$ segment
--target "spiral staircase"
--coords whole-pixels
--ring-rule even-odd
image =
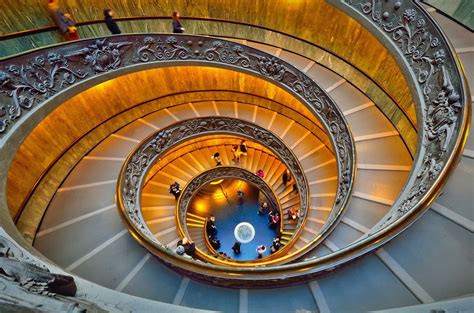
[[[10,105],[1,111],[2,205],[0,276],[0,309],[15,312],[42,303],[45,311],[64,310],[162,312],[307,312],[468,312],[474,309],[473,210],[473,140],[468,137],[471,99],[466,81],[473,85],[474,34],[432,8],[409,1],[306,1],[288,3],[275,19],[264,15],[261,24],[244,16],[251,13],[239,3],[226,14],[222,3],[212,9],[196,3],[197,11],[189,7],[183,23],[197,36],[164,34],[170,21],[158,14],[138,19],[141,8],[122,0],[120,27],[131,34],[108,37],[91,13],[81,12],[71,3],[69,9],[86,22],[79,23],[82,42],[57,44],[59,37],[48,27],[20,33],[11,24],[15,8],[4,10],[5,34],[0,42],[4,59],[0,60],[1,101]],[[261,181],[271,189],[283,216],[295,206],[303,213],[297,224],[282,219],[281,238],[285,246],[271,257],[244,263],[215,257],[202,238],[207,216],[187,212],[185,190],[190,190],[204,173],[219,170],[211,156],[219,151],[225,168],[239,168],[251,174],[262,168],[265,174]],[[37,292],[5,266],[9,259],[48,267],[49,272],[73,276],[77,290],[74,296],[48,294],[49,281]],[[317,35],[296,31],[284,15],[314,10],[340,26]],[[193,261],[175,254],[176,242],[186,236],[196,241],[199,252]],[[249,149],[239,163],[233,162],[232,146],[246,139]],[[183,194],[177,202],[167,189],[176,180],[183,188]],[[287,168],[293,173],[294,181],[286,186],[280,178]],[[409,34],[406,47],[402,30]],[[428,28],[426,36],[415,36]],[[438,27],[452,43],[446,42]]]

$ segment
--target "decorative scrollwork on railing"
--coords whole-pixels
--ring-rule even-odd
[[[179,220],[178,223],[183,226],[186,226],[186,215],[191,201],[198,191],[204,186],[213,181],[223,178],[232,178],[244,180],[250,183],[259,189],[265,196],[268,201],[270,208],[281,210],[281,209],[273,191],[262,178],[240,167],[228,166],[220,166],[204,172],[193,178],[185,187],[180,196],[178,206],[178,216]],[[186,227],[182,227],[186,237],[191,238]]]
[[[124,212],[125,216],[133,225],[135,229],[154,242],[161,246],[146,225],[140,210],[140,192],[147,174],[157,159],[174,146],[187,140],[203,135],[215,133],[227,133],[241,136],[251,139],[264,145],[274,153],[288,168],[295,179],[299,195],[301,214],[305,218],[309,203],[309,193],[307,181],[302,168],[296,157],[284,143],[268,130],[254,124],[237,119],[221,117],[208,117],[188,120],[170,126],[158,132],[143,142],[132,152],[122,168],[117,187],[119,206]],[[252,182],[259,183],[255,174],[253,178],[247,178]],[[299,225],[304,222],[304,218],[300,218]]]
[[[76,85],[84,80],[110,72],[138,65],[166,62],[179,66],[180,62],[225,66],[236,68],[264,77],[272,82],[289,90],[302,100],[316,114],[330,134],[337,156],[339,175],[340,179],[336,197],[336,213],[344,208],[349,198],[354,172],[354,145],[347,126],[341,112],[325,92],[311,79],[300,71],[284,61],[259,50],[232,42],[208,37],[181,35],[127,35],[104,39],[86,40],[54,47],[54,54],[42,50],[0,61],[0,145],[13,124],[25,118],[33,107],[47,102],[49,98]],[[256,131],[255,136],[262,136]]]
[[[37,104],[40,103],[59,90],[65,87],[73,84],[78,80],[86,77],[89,74],[79,70],[74,70],[69,67],[68,59],[63,55],[55,53],[49,53],[45,56],[36,56],[31,61],[26,64],[10,64],[0,71],[0,92],[8,97],[10,101],[0,103],[0,134],[4,133],[9,125],[15,122],[22,114],[24,110],[28,110]]]
[[[358,11],[393,42],[413,73],[413,80],[421,92],[420,101],[422,108],[422,113],[418,117],[422,139],[421,155],[417,161],[415,179],[405,187],[405,191],[394,205],[381,227],[392,223],[416,207],[435,185],[439,179],[441,173],[453,156],[453,151],[463,131],[463,118],[466,108],[462,106],[465,102],[462,79],[454,57],[446,40],[435,24],[422,8],[411,1],[353,0],[345,0],[349,6]]]

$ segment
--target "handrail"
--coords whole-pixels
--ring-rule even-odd
[[[449,8],[443,7],[445,8],[441,7],[445,4],[444,2],[440,2],[437,4],[432,1],[424,0],[420,0],[422,3],[436,11],[438,13],[442,15],[458,25],[462,26],[463,27],[469,31],[474,32],[474,25],[470,25],[460,20],[453,15],[449,14],[446,10],[447,9],[453,9],[453,7],[451,6],[447,7]],[[448,5],[453,4],[448,2],[447,2]],[[471,15],[472,13],[472,7],[471,9]],[[453,11],[456,12],[457,10]],[[460,2],[457,3],[460,4]]]
[[[379,37],[400,61],[402,68],[414,83],[411,87],[417,106],[419,136],[417,153],[408,182],[388,213],[371,231],[372,235],[400,222],[410,215],[419,215],[418,210],[424,212],[439,193],[447,178],[447,174],[452,170],[460,156],[468,134],[470,119],[470,97],[466,79],[456,57],[455,51],[436,23],[420,4],[415,1],[401,1],[355,0],[339,2],[331,0],[336,6],[352,15]]]
[[[332,268],[375,249],[392,238],[407,227],[423,213],[439,192],[447,177],[459,157],[466,140],[469,124],[470,98],[462,72],[451,47],[434,22],[416,3],[388,1],[383,3],[373,0],[372,2],[352,1],[348,3],[336,3],[341,7],[369,27],[378,38],[388,44],[403,66],[406,73],[414,83],[412,87],[413,94],[417,96],[416,102],[420,116],[419,122],[421,135],[418,153],[416,157],[416,169],[412,172],[403,192],[388,216],[366,237],[340,250],[325,257],[300,262],[296,264],[267,268],[269,272],[279,270],[279,275],[290,272],[295,277],[301,275],[294,272],[297,268],[306,270],[309,275]],[[418,36],[423,35],[417,43],[423,45],[418,47],[408,45],[409,51],[403,49],[408,46],[397,47],[393,42],[411,42],[413,34]],[[437,109],[445,109],[449,114],[446,119],[440,119]],[[248,269],[234,269],[234,272],[245,273]],[[425,109],[430,116],[425,120],[423,113]],[[231,279],[229,275],[222,275],[223,280]],[[199,269],[188,264],[193,271]],[[390,31],[392,38],[384,34]],[[391,8],[384,11],[384,6]],[[214,276],[214,282],[218,277]],[[240,280],[246,280],[242,276]]]
[[[271,258],[264,258],[260,259],[258,263],[268,260],[276,259],[276,257],[288,251],[294,245],[296,241],[301,235],[302,231],[302,227],[301,223],[297,223],[296,227],[298,231],[292,234],[290,241],[283,248],[272,254]],[[300,251],[295,252],[291,255],[291,259],[295,258],[299,255],[303,254],[313,248],[313,241],[311,241]],[[153,177],[158,174],[160,170],[168,164],[181,157],[182,156],[177,155],[174,159],[168,161],[162,166],[156,172],[152,177],[148,177],[151,175],[146,175],[147,179],[143,184],[143,186],[146,186],[147,182],[153,179]],[[285,214],[282,210],[279,199],[277,198],[278,205],[276,205],[280,210],[280,215],[282,219],[282,223],[280,223],[280,233],[284,232],[284,223],[283,223]],[[198,174],[189,180],[183,190],[187,190],[189,185],[197,178],[210,170],[208,170]],[[160,156],[160,161],[166,158],[168,153],[173,153],[174,150],[180,149],[180,144],[170,149],[170,151]],[[190,236],[186,229],[181,230],[181,228],[178,228],[181,237],[189,237]],[[176,216],[180,216],[178,212],[181,210],[185,211],[188,206],[187,202],[182,209],[179,208],[179,203],[177,206],[177,211]],[[182,216],[177,220],[177,225],[182,225],[186,217]],[[227,145],[234,145],[228,141],[233,139],[230,138],[226,140],[226,143],[217,144],[218,146]],[[252,141],[247,141],[247,143],[251,149],[252,147]],[[267,184],[271,190],[273,194],[277,194],[276,193],[271,186]],[[266,152],[260,149],[253,147],[253,149],[268,153],[272,151]],[[178,202],[180,202],[185,192],[182,192]],[[209,140],[205,137],[198,142]],[[239,263],[251,263],[244,261],[239,261]],[[229,165],[225,165],[222,167],[234,167]],[[324,232],[325,228],[319,231]],[[187,143],[182,143],[181,145],[186,144],[187,146]],[[184,153],[191,153],[188,151]],[[226,263],[227,266],[231,264]],[[193,198],[190,195],[189,198]],[[304,213],[302,216],[306,216]],[[154,167],[155,165],[151,166]]]
[[[25,67],[27,71],[51,72],[51,76],[35,75],[26,77],[18,71],[16,65],[6,65],[10,73],[2,72],[2,87],[12,91],[7,93],[6,103],[12,102],[10,112],[16,113],[0,119],[0,142],[13,124],[18,123],[30,109],[45,101],[59,91],[65,89],[69,91],[70,85],[76,85],[88,76],[99,76],[104,73],[117,71],[127,66],[142,65],[173,61],[188,64],[200,64],[229,66],[258,75],[262,75],[267,79],[282,86],[305,101],[308,106],[320,119],[326,129],[331,128],[333,145],[338,147],[337,153],[342,156],[338,163],[339,174],[343,172],[350,178],[341,180],[336,194],[336,211],[342,212],[346,206],[350,194],[352,177],[355,171],[353,156],[353,143],[342,114],[326,94],[309,78],[287,63],[256,49],[225,41],[204,37],[184,35],[172,36],[132,35],[134,36],[118,36],[107,39],[91,41],[84,40],[57,48],[56,53],[41,57],[41,50],[24,55],[15,60],[21,62],[31,62],[32,67]],[[340,213],[328,221],[330,225],[335,225],[340,217]],[[31,84],[23,80],[32,78],[39,82]],[[304,175],[293,175],[298,180],[305,180]],[[26,98],[22,94],[26,92],[35,96]],[[300,201],[303,210],[306,206],[306,201]],[[300,197],[303,193],[307,196],[307,190],[300,191]],[[32,59],[31,55],[40,55]]]
[[[41,184],[42,180],[53,167],[53,165],[63,157],[70,148],[81,141],[86,135],[83,135],[75,140],[71,146],[60,153],[55,159],[41,174],[23,201],[18,212],[13,218],[18,227],[18,223],[23,217],[24,210],[31,198],[35,193],[38,189]],[[163,98],[155,98],[138,104],[133,106],[127,110],[116,114],[109,118],[94,128],[97,129],[100,125],[104,125],[106,122],[111,120],[111,119],[127,112],[127,111],[155,100],[161,99]],[[261,96],[254,95],[254,97],[264,99],[270,101],[274,101],[274,104],[284,107],[289,110],[296,114],[300,114],[298,112],[291,108],[284,106],[284,104]],[[303,127],[314,134],[314,136],[324,143],[325,141],[317,134],[305,124],[301,123],[301,121],[294,122]],[[37,227],[41,224],[42,218],[33,225],[32,231],[28,232],[35,235]],[[185,104],[188,104],[188,102],[183,103],[179,102],[167,107],[168,109],[178,107]],[[193,105],[200,102],[213,101],[218,102],[226,100],[209,100],[201,99],[198,101],[192,101]],[[238,101],[236,102],[239,103],[257,106],[261,108],[267,108],[256,104]],[[60,182],[56,182],[58,187],[64,180],[68,173],[63,172],[63,178]],[[326,146],[331,155],[334,155],[333,148],[332,146]],[[285,112],[278,113],[287,118],[292,118]],[[159,110],[155,110],[142,117],[143,118],[146,116],[156,113]],[[299,117],[304,119],[310,122],[307,118],[300,115]],[[172,96],[170,97],[177,95],[175,94],[165,96],[165,97]],[[314,124],[317,129],[321,130],[321,128]],[[48,188],[54,188],[50,184]],[[91,151],[93,147],[90,147],[89,151]],[[121,126],[124,127],[130,123]],[[328,139],[325,138],[327,143]],[[19,226],[18,228],[23,231]],[[200,92],[206,92],[201,90]],[[29,219],[28,223],[31,221]],[[231,93],[233,92],[227,91]]]
[[[45,26],[21,31],[9,33],[0,36],[0,41],[10,39],[22,37],[31,35],[50,31],[59,30],[58,26],[54,26]],[[173,18],[169,16],[129,16],[127,17],[114,17],[114,21],[119,22],[141,20],[170,20]],[[255,26],[254,24],[246,23],[245,22],[231,21],[223,19],[207,17],[195,17],[181,16],[180,19],[183,20],[195,20],[215,22],[230,22],[241,25],[246,26]],[[100,24],[105,24],[104,20],[91,20],[76,22],[76,27],[80,27],[89,25]],[[278,32],[278,31],[259,25],[258,27],[267,30],[271,31]]]

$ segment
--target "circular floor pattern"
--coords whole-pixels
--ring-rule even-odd
[[[234,230],[234,236],[236,240],[242,243],[248,243],[250,242],[254,239],[255,235],[255,229],[250,223],[246,222],[242,222],[237,225]]]
[[[276,235],[276,229],[269,227],[268,214],[268,210],[262,215],[257,214],[261,202],[267,201],[255,186],[245,181],[237,179],[227,179],[219,185],[207,185],[200,190],[197,195],[192,198],[190,205],[190,212],[200,216],[207,217],[214,216],[217,229],[217,233],[216,238],[220,241],[221,245],[217,251],[224,253],[233,259],[240,261],[255,260],[258,256],[256,250],[258,245],[264,245],[268,248],[263,255],[264,257],[270,255],[270,247]],[[241,242],[241,254],[236,254],[233,252],[232,247],[236,240]],[[245,226],[241,230],[247,229],[248,233],[235,234],[239,225]],[[236,191],[243,191],[244,195],[241,199],[238,195]],[[245,238],[236,239],[239,235]]]

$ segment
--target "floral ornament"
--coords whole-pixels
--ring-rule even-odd
[[[410,23],[414,21],[416,17],[417,13],[416,10],[412,9],[407,9],[403,14],[403,18],[406,23]]]
[[[229,64],[239,65],[245,68],[250,66],[250,59],[244,54],[244,50],[242,46],[236,45],[231,47],[231,44],[225,44],[220,41],[213,41],[211,48],[206,49],[203,54],[206,60],[211,61],[218,61]]]
[[[178,43],[178,39],[174,36],[167,37],[164,41],[160,38],[154,38],[149,36],[144,38],[143,45],[141,43],[137,43],[138,47],[134,57],[131,59],[135,62],[146,62],[164,60],[180,59],[184,60],[185,59],[194,58],[194,54],[190,48],[183,44],[183,42]]]
[[[436,65],[440,65],[445,63],[446,54],[444,50],[442,49],[438,50],[434,53],[434,54],[432,63]]]
[[[107,41],[107,39],[97,39],[94,44],[89,45],[85,48],[81,49],[78,51],[67,55],[66,58],[72,58],[80,56],[83,57],[83,63],[86,64],[91,65],[96,73],[101,73],[110,71],[118,68],[121,65],[123,52],[132,45],[132,42],[117,42]]]
[[[317,112],[322,113],[330,108],[323,103],[324,94],[320,87],[311,80],[307,78],[302,75],[298,75],[288,70],[285,74],[287,78],[286,80],[288,85],[298,94],[302,95],[307,101],[311,103],[313,107]]]
[[[353,0],[349,2],[349,5],[359,9],[362,13],[369,17],[379,28],[391,36],[394,41],[417,77],[416,81],[422,91],[425,104],[423,122],[423,146],[426,150],[427,155],[423,162],[423,166],[417,174],[417,178],[409,190],[405,198],[399,205],[394,216],[388,218],[387,221],[393,222],[397,218],[411,210],[432,186],[445,166],[445,160],[449,146],[453,144],[457,127],[461,118],[462,108],[460,93],[461,86],[457,72],[455,62],[447,52],[447,45],[441,41],[435,25],[422,11],[415,6],[406,8],[401,15],[391,14],[390,20],[385,21],[380,18],[379,12],[386,11],[391,4],[384,1],[371,0],[370,2]],[[451,80],[457,81],[454,85]]]
[[[273,79],[277,81],[281,81],[283,78],[286,72],[286,67],[284,67],[279,59],[272,57],[267,57],[257,56],[257,69],[260,73]]]
[[[166,39],[166,43],[170,45],[174,45],[177,44],[178,41],[176,37],[172,36],[171,36]]]
[[[36,57],[28,63],[20,66],[15,64],[7,65],[4,70],[0,70],[0,93],[4,94],[14,100],[10,104],[0,106],[0,133],[4,132],[8,126],[15,120],[20,117],[23,111],[31,108],[37,103],[57,93],[60,89],[73,84],[79,79],[86,77],[88,75],[79,70],[74,71],[69,68],[68,61],[63,55],[55,53],[50,53],[45,57],[40,55]]]
[[[425,27],[426,23],[426,22],[423,18],[419,18],[416,25],[417,28],[421,28]]]

